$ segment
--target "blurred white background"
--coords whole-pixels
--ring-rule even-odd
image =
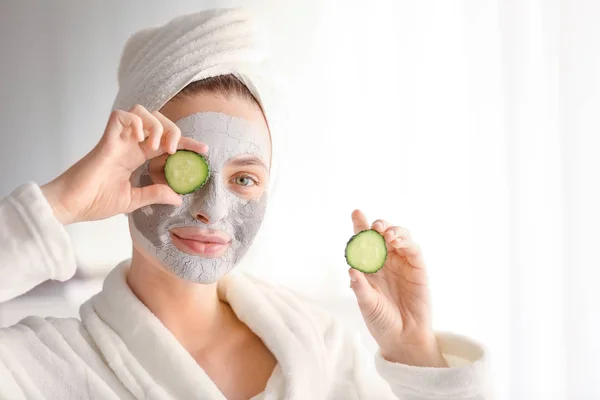
[[[600,399],[600,326],[599,253],[600,225],[599,140],[600,114],[600,2],[594,0],[513,0],[409,1],[267,0],[248,2],[261,13],[273,47],[274,60],[286,79],[281,101],[289,109],[284,166],[272,216],[252,254],[250,272],[303,291],[335,311],[366,335],[349,288],[343,249],[351,233],[350,211],[361,207],[370,219],[383,218],[410,229],[425,251],[431,277],[435,328],[463,333],[484,343],[489,348],[496,397],[505,400]],[[163,23],[175,15],[233,2],[205,1],[65,1],[1,0],[0,5],[0,197],[26,181],[47,182],[90,150],[102,133],[116,90],[116,69],[122,45],[131,33],[145,26]],[[131,253],[125,216],[69,227],[82,273],[95,279],[77,279],[66,285],[44,286],[24,297],[0,306],[0,325],[13,323],[26,314],[76,315],[78,304],[97,290],[106,271]]]

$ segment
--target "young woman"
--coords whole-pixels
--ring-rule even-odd
[[[480,346],[459,335],[437,334],[432,331],[424,262],[419,249],[405,229],[380,219],[371,224],[358,209],[351,214],[355,232],[372,227],[384,235],[390,253],[383,269],[371,276],[350,269],[351,284],[366,324],[380,348],[373,360],[357,339],[328,314],[286,290],[233,271],[251,244],[268,209],[269,191],[277,156],[277,135],[281,134],[269,89],[263,54],[255,43],[250,19],[242,9],[223,9],[182,16],[162,26],[138,32],[126,44],[119,70],[120,90],[102,138],[94,149],[62,175],[42,187],[29,182],[0,201],[0,302],[18,295],[47,279],[68,280],[77,267],[64,224],[102,219],[121,213],[128,214],[133,245],[132,259],[117,266],[107,277],[102,291],[80,306],[81,320],[29,317],[14,326],[0,330],[0,398],[5,399],[401,399],[488,399],[484,350]],[[179,148],[205,155],[210,167],[210,178],[199,190],[179,196],[165,183],[165,161]]]

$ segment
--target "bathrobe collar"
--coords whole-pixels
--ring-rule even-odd
[[[195,399],[225,400],[223,395],[205,372],[162,323],[133,293],[128,286],[125,277],[130,262],[123,262],[112,271],[104,281],[103,290],[82,305],[80,311],[82,322],[111,369],[136,399]],[[277,359],[279,371],[284,377],[284,390],[276,397],[292,400],[323,398],[327,389],[326,353],[322,336],[305,312],[295,299],[284,296],[274,287],[234,271],[218,283],[221,297],[229,303],[238,318],[260,337]],[[269,391],[273,385],[267,384],[266,397],[271,398]]]

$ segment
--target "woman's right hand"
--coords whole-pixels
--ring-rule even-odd
[[[111,113],[104,134],[94,149],[61,175],[41,188],[53,210],[56,217],[63,224],[104,219],[122,213],[128,213],[149,204],[161,204],[180,205],[182,200],[167,184],[155,184],[141,188],[133,187],[130,182],[131,174],[147,160],[166,153],[172,154],[178,149],[185,149],[206,154],[208,146],[189,138],[182,138],[179,128],[171,121],[159,112],[150,112],[138,104],[128,112],[116,110]]]

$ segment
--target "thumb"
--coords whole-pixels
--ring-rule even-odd
[[[352,217],[354,232],[355,234],[363,230],[365,230],[369,229],[369,224],[367,219],[363,212],[357,209],[352,212],[351,218]]]
[[[181,196],[174,192],[168,185],[162,184],[155,184],[140,188],[132,188],[131,197],[131,203],[128,212],[130,212],[150,204],[167,204],[177,206],[181,205],[182,201]]]
[[[351,286],[356,296],[359,307],[364,316],[369,315],[377,303],[376,292],[363,273],[350,267],[349,272],[351,280]]]

